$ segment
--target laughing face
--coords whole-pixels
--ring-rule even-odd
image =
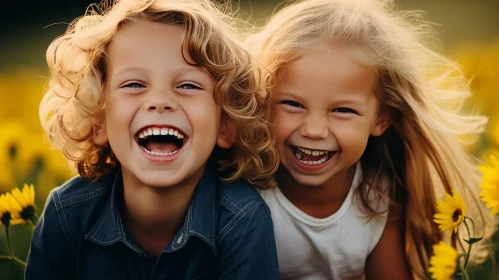
[[[375,96],[375,75],[370,71],[353,60],[340,50],[336,51],[321,50],[304,56],[300,59],[284,66],[281,70],[276,86],[272,89],[273,113],[273,131],[282,166],[299,185],[316,186],[337,182],[338,176],[343,175],[359,160],[365,149],[370,135],[377,136],[384,132],[389,120],[382,114],[378,114],[379,104]]]
[[[179,25],[172,25],[142,21],[137,21],[126,26],[120,30],[108,48],[107,79],[104,91],[106,103],[105,114],[105,122],[96,139],[97,144],[109,143],[122,168],[124,183],[139,184],[157,187],[166,187],[181,184],[190,180],[195,183],[200,179],[206,162],[216,144],[220,141],[221,109],[215,102],[213,93],[215,84],[214,79],[206,69],[188,64],[193,62],[184,48],[185,59],[182,53],[183,27]]]

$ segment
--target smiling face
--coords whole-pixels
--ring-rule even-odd
[[[213,93],[215,85],[215,80],[206,69],[190,65],[185,59],[192,63],[188,54],[184,49],[185,60],[182,54],[183,29],[182,25],[173,25],[143,21],[138,21],[125,26],[120,30],[108,48],[107,73],[105,89],[105,123],[95,139],[98,144],[109,143],[122,168],[124,183],[141,184],[158,187],[178,185],[190,180],[196,183],[204,172],[204,166],[219,138],[221,122],[221,109],[215,102]]]
[[[370,135],[378,136],[382,134],[388,125],[389,119],[383,114],[378,114],[379,103],[375,95],[376,84],[373,72],[357,63],[340,49],[316,51],[286,65],[280,69],[278,81],[272,90],[273,112],[273,132],[282,165],[297,183],[307,186],[317,186],[336,182],[336,176],[347,171],[359,160],[365,149]]]

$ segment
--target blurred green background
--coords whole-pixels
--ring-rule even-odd
[[[48,191],[76,174],[68,168],[60,152],[52,150],[43,135],[38,118],[38,106],[47,84],[48,74],[45,59],[45,51],[52,40],[64,32],[68,24],[76,17],[83,14],[88,5],[98,1],[82,0],[34,0],[32,1],[11,1],[2,3],[2,9],[5,15],[0,20],[0,138],[0,193],[6,192],[16,186],[20,187],[25,183],[35,183],[37,208],[41,214]],[[397,0],[397,7],[402,10],[423,10],[426,14],[425,18],[435,23],[434,28],[441,40],[440,51],[462,64],[466,75],[472,79],[473,95],[468,104],[469,108],[476,108],[491,118],[486,132],[476,145],[469,149],[480,159],[490,150],[496,150],[499,146],[499,0]],[[240,0],[239,4],[244,18],[251,16],[251,21],[257,25],[263,25],[280,1]],[[25,259],[28,252],[32,227],[26,225],[12,227],[13,250],[18,258]],[[2,261],[0,265],[0,279],[23,279],[23,268],[14,263]],[[471,279],[499,279],[490,260],[474,269]],[[3,226],[0,235],[0,255],[7,255]],[[497,249],[499,240],[496,235],[491,241]],[[497,251],[491,257],[499,258]]]

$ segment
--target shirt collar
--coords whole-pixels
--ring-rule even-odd
[[[215,231],[217,227],[217,209],[216,190],[217,178],[213,166],[207,163],[203,176],[196,187],[183,224],[172,241],[162,252],[170,252],[179,250],[185,246],[190,237],[194,236],[207,243],[215,254],[218,254],[215,244]],[[112,183],[110,195],[105,205],[101,214],[89,232],[85,235],[85,239],[89,240],[99,245],[105,246],[121,242],[131,249],[138,253],[142,253],[141,249],[133,243],[125,228],[123,220],[120,214],[120,209],[123,199],[123,185],[121,172],[118,172],[113,180],[106,183]]]
[[[218,253],[215,244],[215,231],[217,227],[217,219],[218,215],[217,208],[216,192],[217,178],[213,166],[207,164],[204,173],[195,190],[184,221],[184,224],[175,237],[172,243],[172,251],[178,250],[185,246],[190,237],[194,236],[202,240],[208,244],[216,256]]]
[[[99,245],[105,246],[114,244],[118,242],[122,242],[128,247],[138,253],[142,253],[141,249],[131,241],[130,237],[127,235],[123,220],[122,219],[120,208],[123,200],[123,185],[121,172],[118,172],[114,177],[114,179],[106,182],[108,184],[112,184],[109,197],[99,217],[89,232],[85,235],[85,239],[89,240]]]

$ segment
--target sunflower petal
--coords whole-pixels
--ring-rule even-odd
[[[30,197],[29,188],[27,184],[24,184],[24,186],[22,190],[23,198],[27,205],[30,201]]]
[[[22,207],[20,206],[18,202],[13,196],[11,193],[7,193],[6,196],[6,198],[9,204],[11,212],[13,215],[22,211]]]
[[[434,215],[434,222],[439,225],[440,230],[444,231],[446,230],[450,230],[449,234],[457,231],[457,227],[463,222],[466,208],[464,201],[456,191],[452,191],[452,196],[446,192],[444,200],[437,200],[437,209],[441,212]],[[454,215],[457,211],[460,213],[456,221],[456,217]]]
[[[428,270],[434,280],[449,280],[455,272],[456,270],[458,255],[457,251],[453,248],[441,241],[441,242],[433,246],[434,255],[430,259],[430,266]]]
[[[26,203],[25,201],[22,193],[18,188],[14,188],[11,192],[12,195],[20,206],[24,208],[28,205]]]
[[[482,190],[480,193],[480,197],[482,201],[486,203],[486,207],[491,209],[491,214],[492,216],[499,213],[499,158],[494,154],[490,154],[487,159],[486,163],[478,167],[483,174],[482,179],[480,186]]]
[[[1,195],[0,196],[0,213],[2,214],[8,212],[10,212],[10,206],[8,201],[5,195],[3,194]]]
[[[35,195],[34,186],[32,183],[29,188],[30,192],[30,201],[29,203],[33,205],[34,205],[35,201]]]

